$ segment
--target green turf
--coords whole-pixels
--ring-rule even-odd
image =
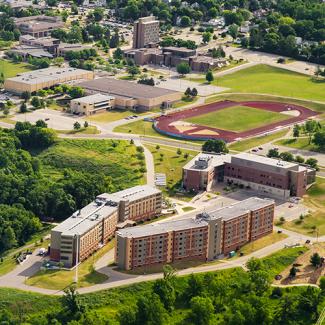
[[[312,143],[309,142],[309,138],[307,137],[303,137],[305,138],[296,138],[282,139],[275,142],[276,145],[284,146],[297,149],[304,150],[317,151],[321,151],[319,148]]]
[[[279,68],[263,65],[258,65],[238,71],[234,73],[223,76],[214,80],[213,84],[223,87],[230,88],[230,92],[257,93],[271,94],[283,96],[294,97],[312,100],[325,101],[325,80],[317,80],[313,77],[310,77],[305,75]]]
[[[290,116],[265,110],[244,106],[234,106],[231,107],[201,115],[185,119],[185,121],[196,124],[205,126],[214,127],[225,130],[239,132],[249,130],[266,125],[288,119]]]
[[[26,72],[31,70],[31,68],[28,64],[24,63],[14,63],[7,60],[0,60],[0,73],[4,73],[4,77],[7,78],[13,77],[20,73]]]

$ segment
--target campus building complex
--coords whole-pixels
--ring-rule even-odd
[[[105,193],[97,196],[95,200],[83,208],[77,211],[70,217],[56,227],[52,229],[51,234],[50,259],[54,261],[63,263],[65,267],[70,267],[76,264],[76,261],[83,261],[90,255],[108,242],[113,236],[117,227],[118,223],[129,220],[134,221],[141,221],[148,220],[161,213],[162,199],[161,193],[158,189],[145,185],[131,188],[111,194]]]
[[[121,109],[129,109],[141,111],[146,111],[153,108],[168,107],[173,103],[178,101],[182,98],[182,93],[175,91],[151,86],[129,82],[130,81],[121,80],[110,78],[99,78],[93,80],[80,83],[79,86],[85,89],[86,94],[89,95],[100,93],[104,95],[113,96],[114,100],[113,107]]]
[[[239,249],[245,244],[273,232],[274,206],[274,201],[267,199],[262,199],[253,197],[226,207],[212,210],[196,215],[195,217],[172,221],[152,224],[119,230],[116,233],[117,242],[115,259],[119,268],[128,270],[155,264],[162,264],[171,263],[176,261],[192,259],[205,261],[214,259]]]
[[[138,65],[154,64],[155,65],[162,65],[170,67],[174,67],[181,63],[188,63],[192,71],[206,72],[210,69],[215,69],[220,68],[228,64],[227,60],[223,58],[214,58],[210,55],[204,54],[198,54],[195,49],[189,49],[182,47],[174,47],[173,46],[160,48],[156,47],[143,48],[139,48],[127,50],[123,51],[125,59],[131,60]]]
[[[16,77],[8,78],[5,81],[4,86],[5,90],[18,94],[22,94],[25,90],[31,93],[45,88],[49,88],[56,85],[64,83],[68,83],[72,81],[81,80],[88,80],[94,78],[94,73],[91,71],[81,69],[71,68],[54,68],[50,67],[52,68],[47,68],[18,74]]]
[[[133,42],[133,48],[142,48],[146,47],[151,44],[155,44],[159,43],[159,20],[156,20],[154,16],[151,16],[147,17],[139,18],[139,20],[134,23]]]
[[[40,37],[49,36],[52,30],[58,29],[63,27],[64,25],[60,16],[55,16],[53,17],[42,15],[38,16],[33,16],[17,18],[14,19],[15,26],[19,29],[22,35],[28,34],[34,37]]]
[[[288,162],[280,160],[247,153],[242,153],[234,155],[224,155],[200,154],[183,167],[183,185],[186,190],[209,190],[214,181],[219,182],[225,182],[247,187],[267,195],[285,199],[291,196],[303,196],[306,192],[307,186],[314,182],[316,173],[314,169],[292,162]]]

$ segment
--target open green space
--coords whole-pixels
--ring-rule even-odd
[[[124,189],[144,182],[143,174],[140,170],[145,164],[143,159],[139,159],[136,150],[135,146],[126,141],[102,140],[65,139],[58,141],[53,145],[40,153],[37,153],[37,157],[42,161],[42,172],[51,178],[58,179],[64,176],[65,169],[75,170],[79,172],[94,173],[100,171],[105,174],[108,183],[113,181],[117,189]]]
[[[294,72],[279,68],[261,64],[226,75],[216,79],[211,83],[223,87],[230,88],[230,92],[257,93],[293,97],[311,100],[321,101],[325,101],[325,94],[324,89],[325,81]]]
[[[140,120],[138,121],[137,121],[122,125],[117,127],[113,130],[114,132],[123,133],[128,133],[137,134],[148,137],[155,137],[168,139],[175,142],[175,147],[177,147],[177,143],[180,142],[185,143],[198,144],[198,150],[201,150],[200,149],[199,145],[203,143],[203,141],[180,141],[167,136],[161,134],[157,132],[153,129],[152,122]]]
[[[249,307],[250,317],[254,313],[258,314],[259,324],[264,324],[264,311],[267,307],[267,319],[271,319],[284,308],[283,304],[289,299],[296,302],[291,307],[290,312],[299,313],[298,300],[306,296],[307,288],[303,287],[286,288],[281,290],[283,297],[272,297],[272,289],[267,285],[262,288],[256,297],[257,283],[254,276],[240,268],[234,268],[225,270],[185,276],[177,276],[173,281],[173,285],[177,294],[176,299],[170,312],[165,312],[164,321],[158,323],[167,325],[197,324],[190,317],[192,311],[189,302],[193,296],[209,297],[215,303],[225,308],[214,308],[216,314],[213,315],[214,324],[218,323],[217,319],[223,320],[226,325],[233,314],[246,315]],[[104,324],[103,319],[109,320],[109,324],[115,325],[120,324],[118,316],[120,312],[124,314],[131,310],[137,310],[137,302],[141,297],[150,298],[156,281],[149,281],[122,287],[109,289],[88,294],[79,295],[77,300],[85,309],[82,314],[86,314],[90,317],[101,317],[101,320],[84,322],[84,324]],[[3,311],[10,313],[16,322],[22,324],[47,324],[52,317],[59,317],[65,314],[69,308],[59,296],[50,296],[6,288],[0,288],[0,305]],[[307,249],[303,247],[284,249],[262,259],[262,268],[267,272],[258,273],[260,280],[265,273],[271,279],[295,261],[298,256]],[[315,322],[310,315],[311,307],[298,314],[302,324],[309,325]],[[318,309],[322,311],[323,303],[318,302]],[[156,309],[150,309],[153,313],[157,313]],[[257,305],[257,300],[262,303]]]
[[[305,137],[301,138],[295,138],[283,139],[279,140],[274,143],[276,145],[284,146],[296,149],[305,150],[316,151],[320,151],[320,149],[312,143],[309,143],[309,139],[308,137]]]
[[[244,106],[233,106],[220,110],[201,115],[200,115],[185,119],[185,121],[196,124],[201,125],[217,128],[230,131],[240,132],[253,129],[259,127],[288,119],[291,118],[287,115],[282,114],[260,109]]]
[[[304,216],[303,220],[295,220],[288,222],[284,222],[281,226],[289,230],[312,236],[321,236],[325,235],[325,179],[323,178],[317,177],[315,183],[308,189],[307,193],[304,197],[304,204],[311,208],[313,210],[309,215]]]
[[[10,61],[6,60],[0,60],[0,73],[3,73],[5,78],[8,78],[16,76],[19,72],[20,73],[26,72],[32,70],[30,66],[28,64],[24,63],[14,63]]]
[[[286,128],[285,130],[283,130],[266,135],[264,135],[247,139],[241,140],[229,145],[228,147],[230,150],[239,151],[245,151],[255,147],[257,147],[275,140],[285,136],[288,131]]]
[[[30,285],[48,289],[61,290],[73,284],[75,274],[75,270],[41,270],[31,277],[27,279],[26,283]],[[114,239],[107,244],[91,256],[86,260],[81,263],[78,267],[78,287],[85,287],[94,285],[100,283],[102,283],[108,279],[106,275],[98,272],[94,269],[94,265],[97,261],[111,250],[114,249],[115,243]]]
[[[128,110],[121,110],[113,109],[108,111],[102,112],[100,112],[96,114],[85,117],[86,120],[101,123],[107,123],[126,118],[126,117],[134,115],[144,115],[148,114],[148,112],[140,113]]]
[[[153,144],[146,143],[145,146],[150,150],[154,157],[155,171],[157,173],[162,173],[166,174],[167,187],[167,191],[172,195],[174,194],[174,187],[180,184],[182,176],[182,167],[195,156],[197,155],[197,151],[186,150],[182,149],[180,153],[176,152],[179,150],[175,147],[163,146],[157,146]]]
[[[244,255],[250,254],[265,247],[273,244],[288,237],[286,234],[274,232],[273,233],[258,239],[243,246],[240,250],[240,252],[244,253]]]
[[[75,130],[77,129],[67,130],[57,130],[55,131],[61,134],[99,134],[100,132],[96,126],[89,126],[87,127],[80,127],[82,128]]]

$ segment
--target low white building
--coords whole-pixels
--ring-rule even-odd
[[[114,100],[116,99],[112,96],[105,95],[98,93],[96,94],[95,94],[71,100],[70,105],[70,112],[73,113],[86,115],[86,116],[94,114],[100,111],[103,111],[111,109],[114,105]]]

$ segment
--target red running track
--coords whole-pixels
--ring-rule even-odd
[[[232,142],[239,138],[246,138],[269,132],[279,128],[301,122],[319,114],[305,107],[297,105],[284,103],[264,101],[249,101],[237,102],[225,100],[218,102],[196,107],[186,110],[161,116],[155,119],[154,127],[157,132],[179,138],[196,140],[221,139],[227,142]],[[292,110],[299,111],[299,116],[292,116],[291,118],[253,129],[241,132],[234,132],[206,126],[198,125],[195,124],[191,130],[181,132],[174,126],[170,124],[177,121],[184,120],[188,118],[224,109],[230,107],[239,105],[276,112],[280,112]],[[217,132],[219,135],[203,134],[193,134],[193,132],[202,132],[202,130],[207,130]]]

